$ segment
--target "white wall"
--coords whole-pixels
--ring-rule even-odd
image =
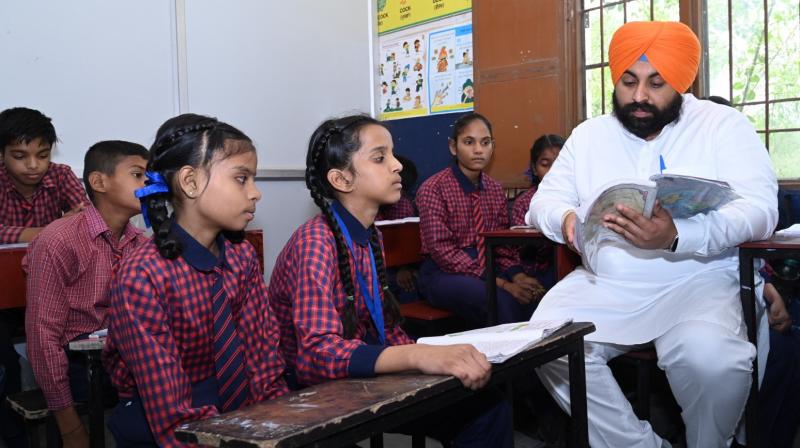
[[[83,0],[66,2],[35,0],[26,1],[0,0],[0,110],[15,106],[24,106],[38,109],[52,118],[61,142],[55,147],[54,160],[71,165],[80,175],[85,150],[95,142],[105,139],[127,139],[149,146],[160,123],[178,112],[175,93],[176,58],[173,52],[174,4],[160,0],[148,0],[133,2],[109,2],[102,0]]]
[[[53,158],[71,165],[80,176],[83,155],[88,146],[101,139],[128,139],[150,146],[157,127],[167,118],[185,111],[213,115],[241,129],[253,139],[259,151],[259,187],[264,194],[251,228],[264,228],[267,277],[281,248],[297,226],[317,212],[302,181],[297,178],[305,164],[306,145],[312,130],[327,117],[355,111],[373,111],[373,0],[295,0],[288,2],[190,0],[142,0],[135,2],[109,2],[101,0],[74,0],[69,2],[0,0],[0,109],[21,105],[36,108],[51,116],[62,141]]]

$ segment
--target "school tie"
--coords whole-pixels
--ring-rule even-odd
[[[217,278],[212,290],[213,301],[212,306],[213,311],[215,367],[219,399],[222,404],[222,412],[238,409],[248,397],[249,389],[247,376],[245,370],[245,360],[242,343],[232,317],[231,309],[223,285],[223,273],[221,267],[217,266],[215,270]]]
[[[24,199],[21,203],[21,208],[25,218],[24,217],[25,221],[23,225],[25,227],[34,227],[34,221],[35,215],[32,209],[32,203]]]
[[[480,232],[484,231],[484,221],[481,209],[480,195],[478,189],[469,194],[473,204],[473,217],[476,230],[476,245],[479,263],[483,270],[485,267],[485,249],[484,238],[480,236]]]

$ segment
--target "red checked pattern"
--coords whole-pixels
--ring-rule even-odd
[[[356,292],[355,304],[358,321],[355,339],[344,339],[341,315],[346,303],[346,293],[338,272],[335,240],[333,234],[322,215],[318,215],[305,223],[294,233],[278,257],[269,285],[271,305],[281,326],[282,341],[281,345],[288,367],[295,367],[299,383],[310,385],[333,379],[347,377],[349,360],[354,350],[365,342],[361,341],[368,333],[375,335],[374,326],[359,286],[354,277]],[[350,257],[351,272],[355,272],[355,262],[357,262],[368,286],[372,284],[370,261],[370,246],[354,243],[355,261]],[[392,328],[386,327],[385,332],[387,346],[410,344],[414,342],[398,327]]]
[[[420,227],[422,243],[422,252],[430,255],[435,263],[445,272],[480,277],[484,272],[480,261],[469,256],[463,249],[470,247],[477,247],[478,235],[474,222],[474,209],[470,194],[464,191],[453,173],[453,167],[448,167],[427,179],[418,191],[416,202],[420,213]],[[509,221],[506,200],[501,184],[484,173],[481,176],[481,186],[479,190],[480,206],[486,231],[509,229]],[[519,263],[516,251],[498,247],[495,259],[501,272]]]
[[[125,260],[112,286],[109,336],[103,356],[104,365],[122,397],[130,397],[136,388],[143,402],[148,422],[160,447],[178,445],[173,432],[175,425],[216,415],[218,411],[215,406],[191,407],[191,384],[215,375],[213,338],[214,334],[211,292],[217,276],[213,270],[206,272],[195,269],[182,258],[167,260],[158,253],[154,243],[147,243]],[[225,240],[224,286],[244,347],[250,394],[244,405],[277,397],[288,392],[283,377],[284,363],[278,350],[279,330],[269,307],[266,288],[253,247],[249,243],[233,244]]]
[[[90,205],[83,212],[51,223],[30,245],[22,266],[28,272],[26,318],[27,351],[37,383],[43,392],[50,410],[60,410],[73,404],[68,375],[68,361],[63,347],[76,337],[107,327],[108,292],[113,275],[123,258],[148,240],[132,225],[127,225],[120,240],[116,240],[96,209]]]
[[[17,243],[20,235],[25,227],[42,227],[59,218],[66,212],[83,202],[89,204],[84,188],[69,166],[55,163],[51,163],[41,182],[30,201],[26,200],[15,188],[4,165],[0,162],[0,244],[8,244]]]

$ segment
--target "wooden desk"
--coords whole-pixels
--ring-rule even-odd
[[[419,418],[471,396],[473,392],[467,389],[454,377],[405,373],[379,376],[374,378],[337,380],[304,389],[279,398],[216,417],[179,426],[176,430],[176,436],[180,441],[220,447],[264,447],[339,446],[359,441]],[[532,375],[535,367],[568,354],[570,370],[571,412],[573,419],[571,437],[573,446],[588,447],[583,337],[595,330],[592,323],[573,323],[533,347],[502,364],[493,365],[492,384],[501,384],[516,376]]]
[[[497,246],[522,246],[530,243],[534,240],[550,242],[556,246],[554,252],[554,265],[556,269],[556,279],[560,280],[573,270],[580,262],[580,257],[562,244],[556,244],[545,237],[540,231],[531,229],[516,229],[512,230],[498,230],[479,233],[483,237],[486,250],[486,284],[488,307],[487,326],[497,325],[497,298],[496,270],[494,264],[494,251]]]
[[[742,243],[739,247],[740,277],[740,298],[748,334],[749,341],[757,347],[757,329],[756,312],[754,258],[761,258],[770,259],[800,257],[800,237],[784,237],[775,235],[770,240]],[[747,441],[747,446],[759,446],[757,425],[758,419],[758,361],[757,356],[753,359],[752,382],[745,412],[745,418]]]
[[[407,222],[379,225],[378,227],[381,232],[383,239],[383,244],[386,266],[391,267],[401,266],[421,262],[421,242],[419,226],[419,222]]]
[[[15,244],[11,245],[0,245],[0,285],[2,285],[2,293],[0,293],[0,309],[17,308],[25,307],[26,281],[24,273],[21,266],[22,259],[25,255],[27,251],[27,244]]]
[[[90,444],[91,448],[103,448],[105,445],[105,428],[103,398],[103,376],[104,372],[102,364],[101,356],[105,343],[105,338],[92,338],[69,342],[69,348],[71,351],[82,352],[87,356],[89,367],[88,371],[90,388],[89,403],[89,426]]]

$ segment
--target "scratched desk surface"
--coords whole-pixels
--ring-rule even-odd
[[[403,422],[393,419],[400,417],[398,413],[413,413],[415,419],[444,406],[446,399],[457,400],[470,394],[455,377],[407,373],[398,373],[362,379],[343,379],[320,384],[285,396],[212,418],[180,425],[175,431],[179,440],[211,446],[261,447],[336,446],[329,441],[347,431],[357,431],[381,418],[388,418],[395,422],[394,426]],[[582,343],[583,336],[595,330],[591,323],[573,323],[504,363],[493,366],[493,381],[501,381],[517,374],[531,372],[534,367],[563,354],[557,352],[570,343]]]
[[[327,432],[337,432],[363,421],[365,413],[373,414],[389,412],[407,398],[430,396],[437,394],[437,387],[451,381],[453,377],[415,374],[392,374],[366,379],[348,379],[333,381],[217,417],[183,425],[179,428],[193,433],[201,445],[219,446],[220,442],[233,441],[260,447],[291,446],[280,443],[289,437],[296,443],[302,444],[303,434],[315,434],[314,440]]]

